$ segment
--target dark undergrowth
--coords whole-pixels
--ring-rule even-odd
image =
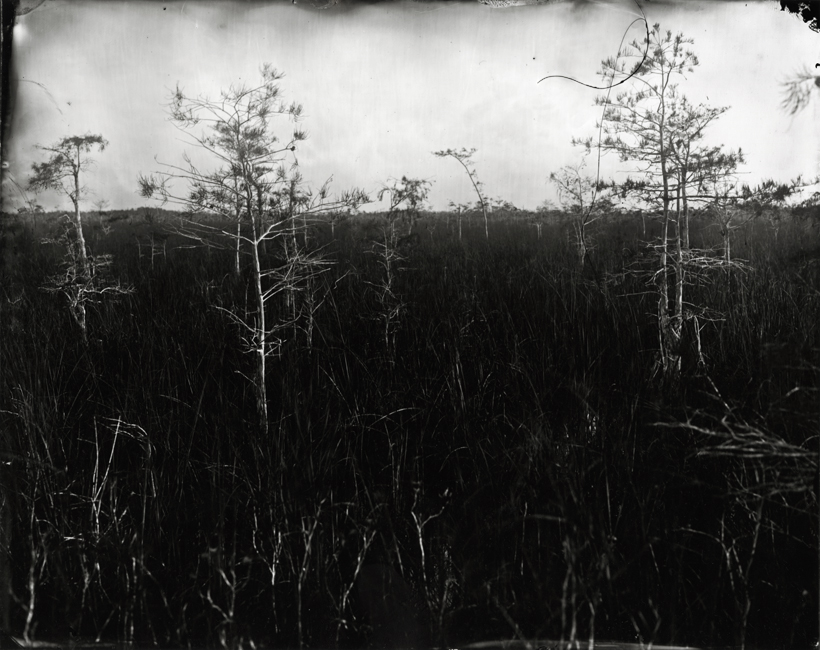
[[[656,224],[613,220],[598,227],[596,248],[584,269],[578,268],[566,229],[548,223],[542,231],[511,221],[493,223],[486,242],[482,224],[466,224],[461,242],[454,225],[422,220],[402,246],[394,293],[402,301],[391,346],[384,342],[384,305],[375,289],[383,272],[373,248],[381,227],[362,219],[313,230],[311,243],[336,262],[317,282],[322,301],[310,340],[301,325],[283,331],[280,352],[269,359],[269,432],[260,434],[243,334],[223,310],[253,313],[249,275],[234,276],[230,251],[186,246],[174,235],[145,251],[147,227],[120,223],[90,238],[93,253],[114,255],[113,274],[135,290],[128,295],[90,307],[87,346],[60,296],[40,290],[63,254],[29,229],[8,228],[4,236],[0,357],[3,488],[10,505],[11,630],[31,638],[101,638],[142,645],[362,647],[381,643],[380,614],[363,579],[373,568],[401,578],[407,603],[385,605],[395,624],[413,628],[408,645],[453,645],[495,638],[590,638],[681,644],[808,647],[817,629],[817,370],[820,345],[820,297],[815,259],[820,240],[810,222],[783,221],[776,238],[765,224],[750,224],[735,235],[734,254],[748,261],[746,269],[711,269],[691,278],[686,300],[710,311],[697,322],[704,367],[693,355],[676,387],[663,386],[657,371],[657,295],[637,269]],[[732,454],[732,436],[799,450],[791,456]],[[694,222],[692,245],[719,244],[719,232]]]

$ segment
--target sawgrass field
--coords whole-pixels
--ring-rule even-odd
[[[12,554],[3,579],[11,583],[10,626],[17,637],[58,640],[75,637],[159,646],[273,647],[449,646],[498,639],[589,639],[719,646],[806,648],[816,640],[818,601],[818,376],[820,341],[820,221],[785,208],[776,223],[755,219],[733,233],[734,267],[711,266],[688,276],[686,300],[700,317],[677,383],[664,382],[658,367],[657,292],[652,283],[655,219],[615,214],[593,224],[588,261],[579,266],[570,228],[557,213],[536,228],[531,214],[493,213],[486,238],[481,218],[465,219],[461,240],[452,214],[425,214],[395,246],[390,291],[385,293],[384,217],[365,213],[334,225],[317,221],[297,237],[326,261],[321,271],[269,306],[279,342],[267,363],[268,431],[259,431],[247,336],[233,315],[252,315],[254,307],[246,258],[237,276],[230,242],[218,236],[190,239],[180,213],[135,211],[86,217],[86,239],[93,256],[112,255],[108,275],[128,292],[90,302],[85,342],[62,294],[44,290],[63,264],[64,249],[43,241],[61,228],[57,215],[3,219],[0,277],[0,418],[3,489],[12,506],[3,528]],[[704,217],[692,216],[691,245],[707,251],[721,246],[720,232]],[[264,251],[265,269],[281,264],[275,240]]]

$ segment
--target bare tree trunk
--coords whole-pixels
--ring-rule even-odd
[[[77,241],[77,252],[84,278],[87,280],[91,278],[91,271],[88,259],[86,247],[86,243],[83,232],[81,213],[79,203],[79,197],[73,199],[74,209],[74,223]],[[75,174],[75,191],[77,197],[79,196],[79,174]]]
[[[303,238],[303,243],[306,250],[308,246],[308,239],[309,237],[307,219],[307,213],[303,211],[302,216]]]
[[[661,352],[663,357],[664,367],[666,367],[667,358],[666,353],[668,345],[666,339],[669,321],[668,288],[668,242],[669,212],[668,199],[664,199],[663,222],[659,266],[659,271],[657,275],[657,280],[659,295],[658,313],[660,334]]]
[[[587,254],[587,245],[585,239],[585,225],[583,221],[583,215],[575,224],[577,239],[577,250],[579,267],[584,268]]]
[[[84,345],[88,343],[87,328],[87,316],[85,303],[87,299],[85,295],[85,289],[84,284],[77,284],[72,289],[69,295],[71,303],[71,313],[80,327]]]
[[[290,216],[291,234],[290,232],[291,242],[291,247],[285,246],[286,252],[287,263],[292,265],[298,254],[298,238],[296,224],[296,217],[291,206]],[[296,334],[297,322],[297,304],[296,287],[290,282],[286,294],[286,304],[287,308],[290,312],[292,325],[294,329],[294,335]]]
[[[297,232],[296,223],[296,217],[292,212],[290,218],[291,226],[292,252],[295,255],[298,248]]]
[[[391,232],[389,238],[385,237],[385,263],[387,297],[392,296],[393,283],[392,260],[396,245],[395,230],[391,221]],[[385,309],[384,316],[384,333],[385,348],[391,361],[393,357],[393,346],[391,346],[391,341],[392,317],[393,313],[391,309],[392,305],[390,305]]]
[[[657,277],[659,295],[658,310],[660,347],[663,368],[666,379],[674,383],[680,374],[679,333],[676,326],[677,296],[676,297],[674,311],[670,313],[670,299],[669,274],[670,270],[669,251],[669,231],[670,221],[669,200],[667,197],[664,201],[664,213],[660,260],[660,267]],[[678,263],[679,258],[674,262],[676,271],[680,280],[680,268]]]
[[[676,276],[675,297],[674,314],[672,323],[672,327],[675,345],[675,375],[679,374],[680,370],[681,358],[680,342],[683,330],[684,315],[683,306],[684,287],[685,277],[685,265],[683,257],[681,224],[682,218],[682,214],[679,202],[676,226],[676,233],[675,268]]]
[[[240,260],[241,226],[239,211],[237,211],[236,219],[235,250],[235,266],[234,271],[237,278],[240,274]]]
[[[253,243],[252,250],[253,258],[254,280],[255,294],[257,306],[256,333],[255,331],[256,344],[254,352],[256,356],[256,377],[254,382],[260,428],[263,434],[268,434],[268,417],[266,387],[266,356],[268,344],[267,339],[264,297],[262,283],[262,272],[259,251],[260,242],[256,219],[251,211],[251,219]]]
[[[670,173],[667,167],[666,153],[661,150],[661,170],[663,185],[663,225],[659,274],[658,272],[659,308],[658,313],[662,363],[665,377],[668,381],[675,382],[680,373],[679,335],[673,321],[674,315],[670,315],[669,302],[669,241],[670,207],[671,199],[670,195],[669,180]],[[662,143],[665,136],[662,126],[660,132],[660,138]],[[678,213],[680,209],[679,201],[680,195],[680,187],[678,183]],[[680,215],[678,215],[678,245],[680,241],[679,223]]]
[[[728,225],[724,225],[721,230],[723,237],[723,249],[724,253],[723,257],[725,262],[729,263],[731,260],[731,230]]]

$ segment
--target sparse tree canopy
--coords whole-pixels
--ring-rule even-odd
[[[598,186],[593,178],[583,174],[584,164],[563,166],[558,172],[551,172],[549,179],[557,188],[560,203],[564,210],[572,214],[583,215],[587,223],[594,219],[593,213],[597,214],[611,206],[611,202],[603,200],[598,196],[598,192],[602,190],[603,186]]]
[[[550,174],[550,181],[556,186],[559,196],[559,201],[564,210],[570,215],[575,233],[579,265],[584,265],[589,247],[587,239],[587,227],[608,210],[612,208],[612,201],[607,197],[602,197],[600,193],[607,190],[603,184],[596,183],[595,179],[583,174],[584,164],[563,167],[558,171]]]
[[[80,175],[89,168],[93,161],[87,155],[95,148],[102,152],[109,144],[101,135],[86,134],[87,135],[66,137],[49,147],[38,147],[51,155],[44,163],[33,163],[32,168],[33,173],[29,180],[29,188],[36,192],[48,189],[58,190],[66,194],[72,202],[74,209],[74,223],[77,240],[78,256],[82,273],[87,279],[90,275],[90,270],[82,227],[80,202],[87,189],[80,184]]]
[[[65,137],[50,147],[38,146],[40,150],[51,153],[51,157],[45,163],[36,163],[32,165],[33,174],[29,181],[29,188],[35,191],[50,189],[62,191],[75,203],[79,201],[85,188],[79,187],[76,182],[81,172],[86,171],[94,161],[82,155],[90,153],[95,147],[101,152],[108,146],[108,142],[100,135],[87,134],[83,136],[75,136]]]
[[[402,209],[417,212],[421,210],[427,197],[431,185],[430,181],[419,179],[412,179],[402,175],[401,181],[392,180],[387,184],[382,187],[378,194],[379,201],[383,199],[386,194],[390,200],[391,210]]]
[[[703,104],[693,105],[679,93],[675,80],[693,71],[699,63],[697,57],[689,47],[693,42],[681,34],[673,35],[671,31],[663,31],[656,23],[649,33],[649,41],[642,43],[634,42],[617,55],[602,61],[601,75],[614,81],[632,79],[632,88],[616,95],[614,101],[606,97],[599,97],[596,103],[604,107],[602,121],[603,139],[598,143],[589,138],[573,141],[590,149],[600,147],[603,151],[616,153],[623,162],[634,162],[646,182],[642,187],[645,198],[659,200],[667,211],[674,192],[673,177],[682,160],[692,148],[693,143],[701,138],[706,127],[728,109],[709,107]],[[639,61],[637,65],[630,67],[628,59]],[[646,47],[649,51],[645,59],[643,52]]]
[[[220,166],[213,172],[203,172],[185,155],[186,168],[167,164],[168,171],[138,178],[141,194],[146,197],[159,195],[162,200],[180,204],[193,211],[210,211],[230,219],[259,217],[259,210],[267,212],[280,203],[281,190],[288,187],[293,169],[287,163],[287,157],[295,152],[297,143],[308,136],[297,126],[303,107],[294,103],[288,104],[281,100],[279,82],[284,76],[266,63],[261,69],[261,83],[252,87],[242,84],[222,91],[218,99],[188,96],[178,85],[172,95],[169,110],[173,123],[191,139],[193,145],[211,155]],[[273,129],[272,119],[277,116],[289,117],[295,127],[284,142]],[[177,193],[169,186],[172,179],[186,181],[188,193]],[[197,125],[205,127],[202,133],[192,132]]]
[[[283,101],[278,82],[285,76],[266,63],[260,71],[262,81],[254,86],[238,85],[222,91],[218,99],[186,95],[178,85],[172,96],[169,109],[173,123],[185,133],[196,148],[209,154],[216,164],[216,170],[203,172],[188,155],[184,156],[185,166],[165,165],[167,171],[138,177],[140,192],[145,197],[159,197],[162,201],[180,204],[192,212],[212,212],[229,219],[258,226],[271,221],[282,221],[307,212],[326,212],[366,202],[368,197],[360,192],[345,192],[334,201],[329,201],[329,182],[316,193],[304,187],[295,154],[298,142],[307,139],[307,133],[298,126],[302,111],[301,105]],[[292,128],[287,138],[280,138],[272,122],[277,116],[291,120]],[[182,181],[186,189],[180,192],[172,187],[172,181]],[[198,126],[206,127],[199,134],[193,130]]]
[[[400,181],[392,179],[380,189],[377,196],[380,201],[387,195],[390,204],[388,212],[392,231],[394,227],[394,214],[403,216],[408,220],[411,233],[413,223],[422,209],[429,193],[432,182],[421,179],[412,179],[403,175]]]

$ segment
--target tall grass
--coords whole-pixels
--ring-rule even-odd
[[[817,501],[813,483],[767,495],[757,538],[748,501],[737,496],[779,468],[766,460],[699,455],[709,440],[684,424],[744,418],[807,450],[816,449],[816,374],[820,307],[816,286],[806,281],[806,259],[820,247],[812,231],[798,221],[782,227],[775,242],[759,223],[736,233],[735,253],[750,260],[748,271],[716,270],[692,288],[692,299],[716,315],[700,331],[707,372],[691,367],[677,393],[661,391],[652,375],[657,345],[652,295],[641,277],[622,273],[641,250],[640,224],[611,220],[599,227],[590,267],[579,271],[565,230],[545,224],[540,240],[531,226],[510,220],[464,226],[463,238],[440,222],[408,243],[390,289],[404,307],[386,344],[383,305],[376,290],[385,271],[372,251],[381,226],[364,218],[314,230],[312,241],[336,261],[318,280],[327,289],[309,347],[302,336],[288,337],[268,368],[269,436],[260,435],[240,330],[217,309],[253,309],[249,274],[233,277],[231,252],[183,248],[171,238],[162,257],[141,257],[130,225],[116,224],[94,252],[114,255],[114,272],[134,293],[89,309],[87,347],[61,301],[39,289],[61,256],[23,231],[5,234],[0,331],[4,489],[12,504],[12,631],[33,638],[87,637],[156,645],[354,647],[389,642],[374,597],[407,624],[403,643],[450,645],[494,638],[614,639],[699,644],[807,645],[813,638],[817,608]],[[719,245],[719,232],[693,221],[693,244]],[[374,579],[402,580],[385,595]],[[736,566],[751,567],[740,585]]]

